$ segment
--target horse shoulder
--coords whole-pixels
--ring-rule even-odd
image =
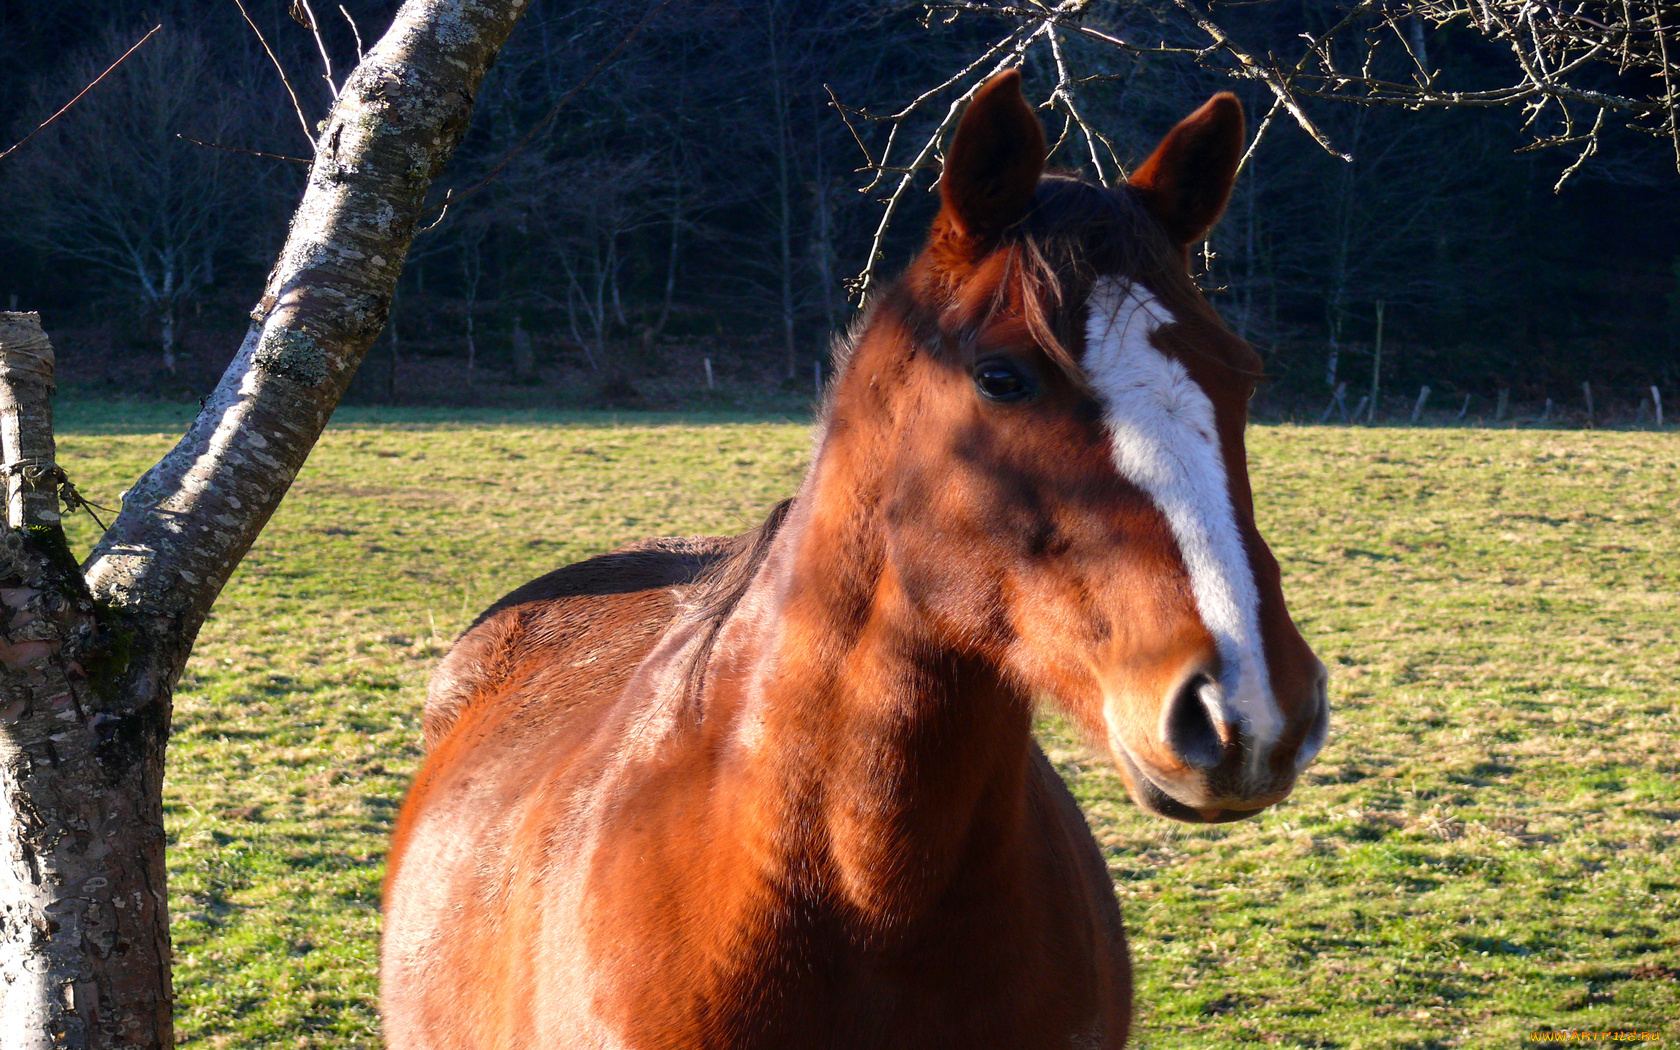
[[[1080,1048],[1124,1047],[1127,1042],[1131,1020],[1132,980],[1129,950],[1108,866],[1077,802],[1043,751],[1035,745],[1032,750],[1031,800],[1048,826],[1045,840],[1057,859],[1056,867],[1078,883],[1087,908],[1088,951],[1068,954],[1090,960],[1091,972],[1083,976],[1095,992],[1100,1014],[1092,1031],[1083,1033],[1075,1045]]]
[[[555,570],[514,590],[486,610],[441,659],[430,678],[421,726],[429,751],[448,735],[467,706],[518,690],[519,683],[533,675],[574,668],[601,686],[606,678],[627,676],[675,616],[680,591],[731,549],[728,538],[653,539]]]

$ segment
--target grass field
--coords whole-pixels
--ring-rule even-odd
[[[1262,528],[1282,561],[1293,612],[1333,674],[1332,740],[1291,799],[1256,819],[1203,830],[1140,814],[1106,764],[1047,719],[1042,740],[1082,801],[1110,862],[1139,970],[1138,1047],[1424,1047],[1518,1045],[1535,1029],[1662,1031],[1662,1046],[1680,1043],[1680,550],[1680,435],[1626,432],[1278,427],[1252,431],[1252,470]],[[383,843],[415,762],[424,675],[476,611],[513,586],[552,567],[646,535],[739,531],[792,489],[810,454],[804,424],[760,419],[343,411],[206,625],[177,697],[167,796],[181,1042],[196,1047],[378,1047],[376,967]],[[79,404],[60,408],[61,463],[92,499],[105,504],[171,443],[189,409]],[[93,529],[78,520],[72,540],[85,552]]]

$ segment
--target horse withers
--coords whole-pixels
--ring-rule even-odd
[[[1012,72],[995,77],[971,102],[950,145],[929,241],[904,276],[875,299],[840,355],[807,477],[758,530],[736,539],[654,540],[553,572],[503,598],[460,639],[435,671],[423,721],[428,751],[391,841],[385,896],[383,1011],[392,1048],[1121,1047],[1132,1016],[1128,952],[1107,868],[1078,808],[1030,735],[1035,702],[1058,708],[1107,748],[1139,806],[1189,823],[1242,819],[1284,798],[1326,735],[1325,673],[1286,613],[1277,564],[1255,527],[1243,432],[1259,359],[1221,324],[1188,275],[1188,252],[1224,210],[1244,142],[1242,110],[1220,94],[1177,126],[1127,184],[1110,187],[1044,171],[1044,135]]]

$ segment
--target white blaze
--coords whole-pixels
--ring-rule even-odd
[[[1147,493],[1168,520],[1187,570],[1200,617],[1217,644],[1222,666],[1220,714],[1227,723],[1243,723],[1252,739],[1256,761],[1280,735],[1282,719],[1271,690],[1260,631],[1258,593],[1233,511],[1212,403],[1182,365],[1153,347],[1152,333],[1176,320],[1144,286],[1113,276],[1098,279],[1090,299],[1083,366],[1106,409],[1114,461],[1120,475]]]

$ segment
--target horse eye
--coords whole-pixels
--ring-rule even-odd
[[[1036,389],[1030,377],[1020,366],[1005,360],[988,360],[977,365],[973,374],[975,383],[980,393],[989,400],[1007,403],[1027,400],[1034,396]]]

